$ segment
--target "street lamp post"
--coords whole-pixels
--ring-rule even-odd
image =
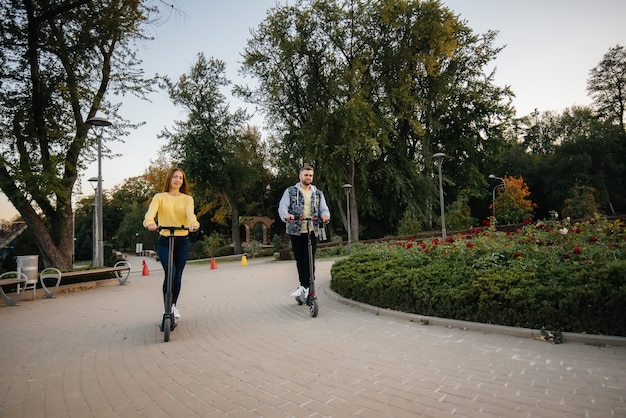
[[[346,196],[346,207],[347,221],[348,243],[349,255],[351,255],[351,226],[350,205],[350,201],[349,197],[352,186],[352,185],[347,183],[342,186],[345,192]]]
[[[494,225],[496,222],[496,192],[498,188],[505,188],[506,186],[503,178],[498,177],[493,174],[489,174],[489,179],[495,179],[500,181],[500,183],[496,185],[493,189],[492,196],[492,214]]]
[[[442,235],[442,239],[446,240],[445,210],[444,203],[444,197],[442,181],[442,169],[443,161],[446,156],[444,153],[436,153],[433,155],[434,165],[438,168],[439,180],[440,204],[441,219]]]
[[[94,191],[94,203],[92,203],[93,208],[92,227],[92,265],[95,266],[99,265],[98,262],[99,258],[98,239],[99,236],[98,231],[98,224],[99,226],[98,217],[98,202],[97,185],[98,181],[97,177],[92,177],[88,179]]]
[[[97,132],[98,148],[98,169],[96,198],[97,208],[96,206],[97,220],[97,258],[95,261],[95,266],[103,266],[104,259],[103,255],[104,251],[103,244],[103,219],[102,196],[102,132],[104,128],[112,125],[112,123],[106,119],[101,117],[93,117],[86,120],[85,123],[91,126],[99,126],[100,128],[99,132]]]

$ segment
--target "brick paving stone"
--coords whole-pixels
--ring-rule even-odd
[[[556,345],[529,338],[524,330],[468,324],[437,319],[424,326],[418,317],[342,300],[329,289],[331,260],[317,260],[317,280],[320,311],[318,318],[311,318],[306,306],[300,306],[289,296],[296,284],[295,263],[250,259],[247,266],[218,260],[218,269],[211,271],[209,263],[188,263],[178,306],[183,316],[167,344],[157,326],[162,310],[162,269],[156,260],[146,259],[151,275],[141,276],[142,258],[128,257],[133,268],[127,285],[119,286],[115,281],[79,291],[57,293],[54,299],[23,300],[15,307],[0,306],[0,351],[0,417],[219,417],[223,416],[246,417],[448,417],[522,416],[527,417],[626,416],[626,339],[607,339],[615,345],[599,346],[572,342]]]

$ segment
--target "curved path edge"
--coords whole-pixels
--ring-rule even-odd
[[[325,294],[341,303],[360,308],[378,315],[386,315],[407,320],[413,322],[458,329],[479,331],[487,333],[503,334],[516,337],[536,339],[542,337],[541,330],[535,329],[481,323],[459,320],[428,316],[403,312],[371,305],[346,298],[332,290],[329,283],[324,283],[322,286]],[[562,332],[564,343],[573,342],[591,345],[620,346],[626,346],[626,337],[578,333]]]

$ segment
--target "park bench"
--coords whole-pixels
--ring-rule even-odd
[[[65,272],[61,272],[55,268],[47,268],[42,271],[39,279],[46,298],[53,298],[61,283],[65,279],[103,275],[110,274],[114,274],[120,285],[125,285],[129,277],[131,266],[127,261],[119,261],[112,267],[106,267],[94,269]],[[27,279],[25,273],[11,272],[6,272],[0,276],[0,295],[8,306],[17,304],[24,291],[24,284]],[[13,297],[9,297],[4,291],[2,286],[18,285],[18,290]],[[49,285],[51,280],[54,285]]]
[[[4,301],[6,305],[11,306],[16,305],[22,295],[26,289],[26,284],[29,278],[22,272],[12,271],[10,272],[6,272],[0,275],[0,295]],[[6,294],[3,287],[6,286],[14,286],[17,285],[17,290],[12,298]]]
[[[157,255],[156,251],[152,250],[142,250],[140,253],[140,255],[146,257],[155,258]]]

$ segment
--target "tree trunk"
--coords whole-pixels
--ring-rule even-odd
[[[236,197],[226,190],[222,188],[222,192],[231,210],[231,239],[235,254],[242,254],[242,249],[240,233],[240,224]]]
[[[40,253],[41,258],[45,268],[54,267],[60,270],[71,270],[73,267],[72,263],[73,259],[73,234],[72,213],[71,206],[64,210],[59,210],[57,218],[51,222],[50,228],[43,218],[34,212],[30,206],[25,210],[18,210],[30,229]]]
[[[349,194],[350,215],[350,219],[351,237],[352,242],[359,242],[359,221],[358,208],[356,200],[356,195],[354,187]]]
[[[231,211],[232,220],[231,225],[231,236],[233,244],[234,252],[236,254],[242,254],[242,247],[240,233],[240,225],[238,211],[237,209]]]

